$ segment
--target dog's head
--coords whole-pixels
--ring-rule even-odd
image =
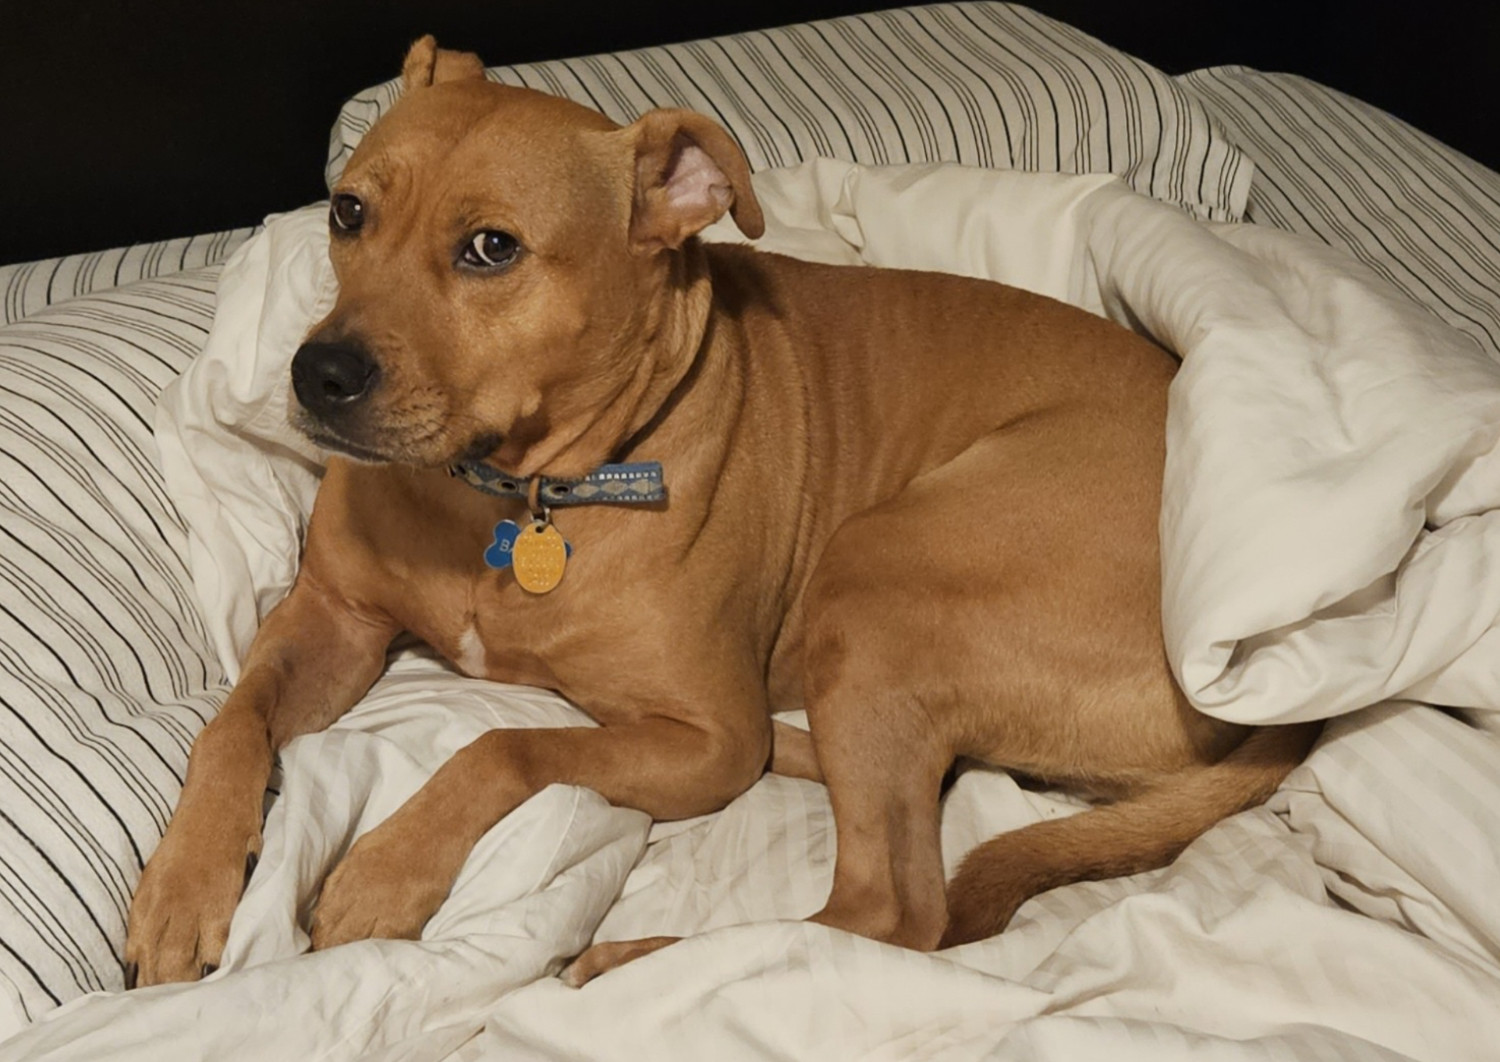
[[[693,254],[694,234],[729,211],[743,232],[758,237],[763,226],[742,152],[727,133],[704,116],[682,111],[652,111],[626,128],[567,100],[487,82],[476,56],[438,50],[430,36],[414,44],[404,64],[405,97],[365,137],[333,191],[330,213],[331,255],[340,290],[335,308],[308,336],[291,366],[298,427],[318,443],[362,459],[433,466],[486,458],[515,474],[582,475],[640,427],[693,361],[703,326],[705,280]]]

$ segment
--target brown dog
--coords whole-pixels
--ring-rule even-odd
[[[834,886],[818,922],[923,950],[997,933],[1027,897],[1068,882],[1159,867],[1216,820],[1265,798],[1306,751],[1316,727],[1250,731],[1196,714],[1173,685],[1160,637],[1157,525],[1170,357],[1145,340],[1088,313],[1002,285],[933,274],[819,266],[693,238],[727,210],[750,237],[764,227],[743,156],[725,131],[695,113],[656,110],[625,129],[571,102],[483,81],[476,57],[439,51],[427,37],[406,57],[406,97],[364,139],[335,191],[330,215],[340,298],[293,360],[303,431],[359,460],[329,461],[294,589],[266,618],[231,697],[195,743],[180,804],[132,905],[126,956],[144,983],[191,979],[218,962],[248,865],[260,848],[262,795],[276,750],[345,713],[380,675],[392,637],[409,630],[470,674],[557,689],[603,725],[598,729],[494,730],[459,752],[391,818],[358,841],[325,884],[312,928],[316,948],[368,937],[418,937],[478,837],[550,782],[575,783],[665,820],[718,810],[769,769],[826,780],[839,836]],[[1085,790],[1114,802],[998,837],[971,854],[945,890],[937,830],[940,786],[956,757],[970,757]],[[668,501],[544,509],[588,484],[554,484],[620,461],[661,463]],[[572,969],[576,982],[663,941],[595,948]],[[519,521],[512,566],[487,566],[502,519]],[[812,738],[771,725],[769,711],[806,707]],[[455,464],[492,489],[506,479],[523,497],[496,497],[449,473]],[[555,590],[562,552],[559,531],[575,549]]]

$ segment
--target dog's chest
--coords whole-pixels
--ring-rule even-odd
[[[661,563],[653,563],[646,545],[633,543],[628,531],[574,518],[559,520],[558,526],[573,547],[558,585],[544,593],[527,592],[519,583],[512,565],[491,568],[469,534],[451,543],[426,542],[430,563],[413,562],[401,586],[392,586],[391,610],[402,627],[435,648],[460,672],[478,678],[550,688],[565,692],[593,715],[607,710],[611,688],[625,685],[621,676],[639,670],[641,659],[658,661],[648,670],[660,674],[661,647],[674,640],[669,594]]]
[[[488,676],[488,654],[476,620],[472,621],[462,629],[458,637],[455,650],[451,655],[451,660],[460,671],[472,677],[484,678]]]
[[[783,625],[775,588],[791,551],[790,532],[768,536],[761,524],[737,511],[732,519],[706,521],[686,504],[664,510],[586,507],[553,510],[555,528],[571,546],[560,582],[546,593],[527,592],[517,581],[513,563],[492,567],[495,526],[508,519],[526,525],[526,512],[494,507],[465,485],[435,479],[412,485],[398,512],[367,507],[372,491],[358,492],[364,538],[382,574],[381,605],[402,628],[430,645],[466,676],[557,689],[601,722],[622,719],[692,688],[703,691],[724,683],[745,683],[744,668],[767,680],[767,656]],[[801,677],[794,653],[779,651],[772,677]],[[796,691],[783,688],[777,700],[797,699]],[[773,687],[796,687],[796,681],[772,682]],[[703,493],[684,489],[684,498]]]
[[[567,600],[561,585],[553,592],[558,597],[538,600],[515,587],[514,573],[476,568],[465,576],[430,582],[420,590],[404,596],[404,606],[396,617],[404,628],[434,647],[459,671],[471,677],[554,688],[560,684],[555,662],[567,659],[571,645],[590,638],[593,624],[574,602]]]

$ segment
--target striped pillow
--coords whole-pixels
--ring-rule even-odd
[[[212,318],[217,268],[210,267],[80,296],[0,329],[0,1040],[52,1007],[90,990],[122,988],[119,958],[128,904],[143,862],[162,834],[180,787],[190,742],[224,698],[224,676],[208,644],[187,569],[185,527],[164,490],[152,430],[156,397],[202,348]]]
[[[221,264],[258,228],[241,228],[213,233],[11,265],[0,266],[0,323],[15,322],[45,307],[78,296],[128,284],[138,280]]]
[[[940,161],[1051,172],[1121,174],[1136,191],[1178,204],[1202,219],[1239,220],[1254,169],[1211,120],[1203,106],[1163,72],[1019,5],[974,1],[890,11],[610,55],[492,68],[490,79],[572,98],[624,124],[652,107],[684,107],[714,116],[737,137],[755,170],[826,156],[867,164]],[[400,82],[396,79],[362,92],[344,105],[332,132],[327,177],[331,187],[363,134],[400,96]]]
[[[1202,100],[1255,161],[1257,175],[1244,220],[1302,233],[1346,250],[1452,326],[1474,338],[1494,359],[1500,356],[1500,175],[1371,105],[1294,75],[1260,72],[1242,67],[1222,67],[1187,73],[1180,82]]]

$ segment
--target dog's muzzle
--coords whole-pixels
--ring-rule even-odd
[[[348,415],[375,390],[380,376],[379,365],[361,345],[347,341],[309,341],[299,348],[292,361],[291,371],[293,388],[298,401],[308,413],[322,421],[334,421]]]

